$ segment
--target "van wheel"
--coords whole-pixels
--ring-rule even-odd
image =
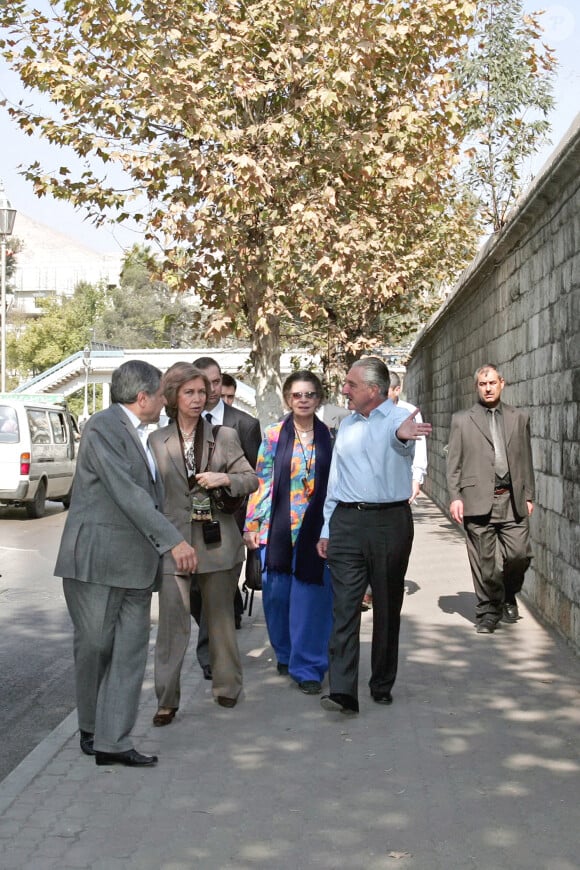
[[[33,502],[27,502],[25,506],[29,518],[34,519],[40,518],[45,515],[46,507],[46,482],[42,479],[39,483]]]

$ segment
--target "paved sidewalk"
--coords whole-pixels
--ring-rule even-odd
[[[522,605],[523,619],[517,625],[504,625],[493,635],[476,635],[473,626],[474,599],[462,535],[425,497],[415,509],[416,537],[404,603],[400,669],[392,707],[376,706],[368,696],[369,648],[372,613],[362,615],[361,712],[357,718],[325,713],[316,697],[304,696],[289,679],[277,676],[257,594],[255,612],[238,634],[244,662],[245,698],[233,711],[216,706],[196,664],[184,668],[183,706],[172,726],[157,729],[150,725],[155,706],[149,667],[135,736],[138,749],[160,754],[160,764],[154,769],[100,768],[79,752],[75,716],[68,717],[0,786],[0,869],[9,870],[222,870],[321,868],[327,870],[573,870],[580,868],[580,660]]]

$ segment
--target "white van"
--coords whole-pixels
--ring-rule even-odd
[[[72,484],[75,471],[78,440],[78,427],[68,408],[64,397],[46,394],[35,395],[12,393],[0,393],[0,504],[24,506],[30,518],[38,518],[44,516],[46,499],[62,502],[65,508],[69,506]]]

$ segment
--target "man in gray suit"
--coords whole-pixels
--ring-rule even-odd
[[[254,470],[262,437],[259,420],[247,413],[223,401],[221,392],[222,388],[222,374],[220,366],[213,357],[200,357],[193,361],[194,366],[204,372],[209,381],[211,390],[202,416],[214,425],[222,425],[236,429],[244,454]],[[212,680],[212,674],[209,659],[209,641],[206,623],[201,610],[201,595],[195,584],[191,586],[191,613],[199,627],[199,631],[196,652],[198,661],[202,669],[205,679]],[[240,628],[243,609],[241,593],[237,587],[233,604],[234,608],[236,628]],[[241,533],[243,533],[247,500],[235,514],[236,520]]]
[[[180,571],[194,573],[197,565],[196,552],[160,511],[163,492],[147,442],[146,425],[157,422],[165,400],[160,388],[161,372],[144,361],[128,361],[113,372],[111,387],[112,406],[88,419],[81,440],[71,501],[54,573],[63,578],[64,593],[73,625],[77,707],[82,752],[95,756],[97,765],[151,766],[158,758],[140,753],[132,746],[130,735],[136,720],[148,649],[151,595],[160,577],[160,557],[170,550]]]
[[[478,401],[471,409],[454,414],[452,418],[447,461],[447,482],[451,500],[450,512],[453,519],[465,527],[468,554],[477,601],[476,614],[476,629],[478,633],[493,633],[500,619],[510,623],[518,622],[519,614],[515,596],[522,588],[525,573],[531,561],[528,517],[532,514],[535,495],[529,420],[528,414],[501,402],[505,381],[495,365],[488,363],[476,370],[475,379]]]

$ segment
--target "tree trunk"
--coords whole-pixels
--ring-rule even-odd
[[[251,355],[256,393],[256,405],[258,416],[263,427],[280,419],[283,409],[280,368],[279,323],[277,318],[269,317],[268,322],[270,330],[266,335],[253,329],[253,342]]]
[[[279,317],[271,314],[264,316],[261,310],[261,304],[266,295],[267,285],[266,266],[260,249],[256,248],[252,269],[248,271],[244,282],[248,324],[252,337],[251,361],[253,366],[253,375],[256,392],[256,407],[262,428],[280,419],[283,409],[280,369],[280,328]]]

